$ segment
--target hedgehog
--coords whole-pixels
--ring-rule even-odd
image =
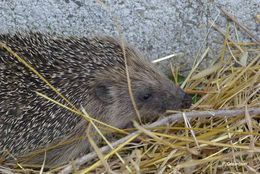
[[[0,35],[0,41],[21,57],[45,78],[77,108],[83,107],[90,116],[116,128],[124,128],[138,118],[136,111],[130,96],[132,95],[142,120],[150,120],[164,114],[166,110],[188,108],[191,104],[191,97],[176,85],[142,56],[140,52],[129,45],[111,37],[106,36],[86,37],[60,36],[46,33],[28,32],[29,33],[4,34]],[[7,151],[16,157],[21,157],[35,150],[48,147],[53,144],[62,142],[76,136],[84,137],[87,126],[87,122],[76,114],[36,94],[37,91],[60,103],[64,103],[64,100],[36,75],[4,49],[0,49],[0,155]],[[47,164],[63,164],[91,150],[85,137],[74,142],[52,150],[46,156]],[[131,95],[129,91],[129,80],[127,80],[127,71],[131,80]],[[38,160],[34,159],[34,161],[42,162],[43,156]],[[126,70],[126,62],[128,71]]]

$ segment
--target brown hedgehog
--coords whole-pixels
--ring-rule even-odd
[[[191,102],[191,98],[151,65],[148,61],[144,60],[138,52],[127,45],[123,48],[118,41],[114,39],[106,37],[85,38],[67,37],[61,37],[48,34],[34,33],[19,34],[12,35],[0,35],[0,41],[9,47],[16,53],[23,58],[64,95],[72,104],[78,108],[83,107],[90,116],[115,127],[124,128],[133,120],[138,118],[130,98],[126,76],[125,59],[127,60],[129,75],[131,81],[132,93],[138,110],[143,121],[164,114],[167,109],[177,109],[190,107]],[[37,149],[46,147],[59,141],[63,141],[74,136],[83,136],[87,124],[79,117],[60,106],[45,99],[36,94],[37,91],[46,95],[51,98],[63,103],[63,99],[59,96],[31,71],[5,50],[1,48],[0,53],[0,153],[8,150],[16,157],[22,156]],[[68,161],[88,151],[89,147],[86,139],[82,139],[47,153],[47,164],[60,164]],[[123,49],[125,50],[125,58],[124,56]]]

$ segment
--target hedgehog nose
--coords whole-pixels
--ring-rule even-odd
[[[192,102],[192,97],[190,95],[186,94],[183,96],[182,102],[182,106],[181,107],[185,109],[185,108],[189,108],[191,106]]]

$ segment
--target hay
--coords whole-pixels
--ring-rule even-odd
[[[216,24],[212,25],[225,36],[223,47],[219,56],[211,66],[203,70],[198,70],[199,64],[206,56],[209,50],[208,47],[204,52],[194,66],[187,78],[182,84],[186,92],[193,94],[195,102],[191,109],[176,114],[170,117],[155,122],[148,126],[144,126],[134,123],[135,129],[122,131],[115,128],[111,128],[117,136],[118,140],[113,143],[107,142],[108,146],[98,149],[94,141],[90,141],[97,153],[93,152],[82,157],[69,164],[55,168],[49,169],[45,168],[44,164],[41,166],[31,166],[20,164],[5,164],[5,167],[0,167],[0,172],[7,173],[43,173],[48,170],[49,173],[84,173],[101,173],[105,171],[109,173],[210,173],[238,172],[249,173],[255,173],[260,171],[260,137],[259,124],[260,90],[260,48],[257,40],[251,43],[245,42],[236,42],[230,37],[229,32],[223,32]],[[90,122],[97,122],[93,119],[87,118]],[[93,163],[84,164],[92,159]],[[169,111],[169,113],[176,113],[176,111]],[[193,112],[198,110],[206,112]],[[104,132],[99,134],[103,136]],[[178,76],[174,73],[174,77]],[[78,114],[82,115],[82,111]]]
[[[258,43],[238,42],[234,42],[231,38],[228,32],[224,32],[225,40],[219,57],[209,68],[202,70],[197,70],[199,64],[206,55],[208,49],[205,50],[200,59],[195,65],[188,77],[184,82],[186,92],[194,94],[194,97],[200,98],[193,105],[191,109],[184,112],[188,112],[198,117],[190,120],[185,118],[185,114],[173,115],[168,125],[161,126],[158,122],[151,124],[156,126],[141,126],[135,123],[136,131],[121,139],[112,144],[116,149],[110,153],[107,146],[101,148],[101,152],[106,153],[103,158],[107,159],[111,173],[129,173],[125,166],[131,169],[131,173],[213,173],[234,172],[255,173],[260,171],[260,135],[259,131],[260,83],[260,49]],[[94,152],[75,161],[80,166],[75,173],[101,173],[105,170],[99,160],[91,165],[81,166],[88,160],[95,158]],[[191,110],[209,110],[208,119],[201,113],[192,112]],[[123,164],[114,154],[117,149],[126,164]],[[73,169],[69,165],[59,173],[68,173]],[[221,113],[217,117],[213,117],[215,113]],[[241,108],[237,111],[235,108]],[[241,113],[234,113],[238,111]]]

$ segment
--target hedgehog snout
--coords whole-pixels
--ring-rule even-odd
[[[178,88],[177,93],[178,98],[180,103],[180,108],[185,109],[189,108],[191,106],[192,102],[192,97],[186,93],[180,88]]]
[[[183,97],[182,102],[181,108],[185,109],[190,108],[190,107],[192,103],[192,97],[189,95],[185,93]]]

